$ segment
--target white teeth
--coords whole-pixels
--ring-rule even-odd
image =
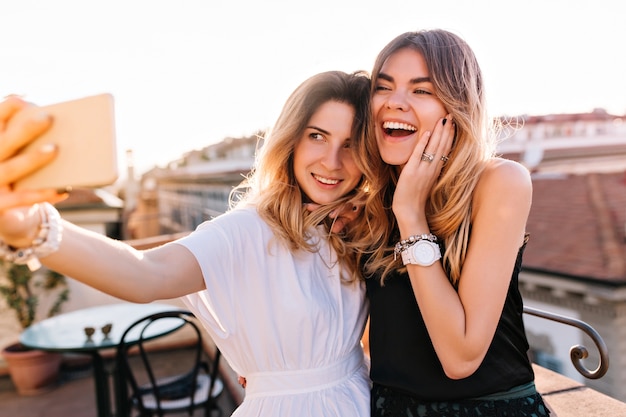
[[[340,181],[319,176],[314,174],[314,178],[318,181],[325,184],[332,185],[338,184]]]
[[[383,128],[386,129],[403,130],[412,131],[416,131],[417,129],[413,126],[406,123],[394,122],[393,122],[388,121],[383,123]]]

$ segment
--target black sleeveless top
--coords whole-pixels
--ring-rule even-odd
[[[534,374],[527,353],[529,348],[523,321],[523,303],[518,287],[518,276],[521,266],[525,243],[519,250],[503,310],[493,340],[483,361],[475,373],[465,379],[453,380],[446,376],[434,350],[414,295],[408,275],[395,273],[388,277],[383,288],[376,276],[366,280],[368,295],[370,299],[370,330],[369,337],[371,361],[371,378],[374,383],[396,389],[423,400],[436,401],[467,399],[500,392],[534,380]]]

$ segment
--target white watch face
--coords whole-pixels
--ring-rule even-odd
[[[413,257],[417,263],[422,264],[429,265],[438,259],[435,244],[431,242],[427,241],[420,241],[413,245],[412,251]]]
[[[431,265],[441,258],[441,250],[437,243],[427,240],[420,240],[401,252],[402,260],[404,265],[413,264],[424,266],[429,266]]]

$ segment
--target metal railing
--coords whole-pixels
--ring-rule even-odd
[[[603,339],[595,329],[583,321],[542,310],[526,306],[524,306],[524,313],[554,321],[575,327],[585,332],[594,342],[599,352],[599,364],[595,370],[591,371],[582,364],[582,360],[588,357],[588,351],[585,346],[579,345],[575,345],[570,348],[570,357],[573,365],[580,374],[590,379],[598,379],[605,375],[609,367],[609,360],[608,349]]]

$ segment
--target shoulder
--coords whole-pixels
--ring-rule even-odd
[[[517,190],[532,189],[532,183],[530,173],[527,168],[517,162],[501,158],[493,158],[487,162],[486,170],[484,170],[478,183],[478,187],[498,188],[503,187],[512,187]]]
[[[530,180],[530,173],[526,167],[519,163],[515,161],[507,159],[501,158],[491,158],[487,163],[485,171],[486,174],[492,174],[496,173],[499,175],[514,176],[516,177]]]
[[[181,239],[181,243],[189,247],[196,247],[200,250],[205,251],[209,246],[215,251],[226,250],[229,248],[247,245],[260,239],[267,240],[272,235],[268,225],[262,220],[255,209],[250,209],[246,208],[242,209],[237,208],[220,215],[212,219],[201,223],[192,233]]]
[[[487,165],[481,175],[476,188],[474,198],[474,203],[479,205],[481,201],[490,200],[498,200],[503,199],[517,203],[526,202],[530,203],[532,196],[532,183],[530,173],[527,168],[515,161],[499,158],[493,158],[487,162]]]

